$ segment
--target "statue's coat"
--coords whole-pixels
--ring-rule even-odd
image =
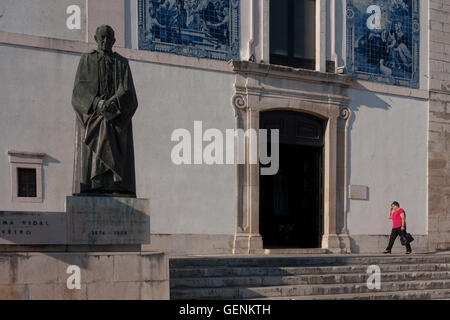
[[[136,195],[132,124],[131,120],[137,108],[138,104],[128,60],[116,53],[111,54],[114,62],[114,73],[113,71],[115,93],[113,97],[121,114],[108,123],[103,115],[95,110],[98,102],[102,98],[98,96],[99,89],[98,52],[94,50],[82,55],[80,61],[76,75],[72,99],[72,105],[77,115],[76,124],[75,154],[74,165],[73,195],[91,191],[102,187],[101,182],[101,176],[110,169],[113,173],[114,185],[125,194]]]

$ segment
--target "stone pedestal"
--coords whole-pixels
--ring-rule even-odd
[[[121,244],[150,244],[150,227],[149,200],[145,199],[110,197],[67,197],[65,205],[67,220],[67,238],[69,244],[100,244],[105,245],[112,244],[116,245]]]
[[[150,244],[150,223],[149,200],[145,199],[110,197],[74,197],[68,196],[65,203],[65,212],[0,212],[0,299],[165,299],[169,299],[169,269],[167,256],[161,252],[141,252],[141,244]],[[72,288],[70,284],[74,270],[78,270],[79,288]]]
[[[138,245],[150,243],[150,224],[149,199],[107,197],[67,197],[65,204],[66,212],[42,212],[0,211],[0,245]]]

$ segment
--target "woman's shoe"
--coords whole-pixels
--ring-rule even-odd
[[[391,251],[387,250],[386,250],[382,253],[387,254],[391,254]]]
[[[405,255],[406,254],[411,254],[413,252],[411,251],[406,251]]]

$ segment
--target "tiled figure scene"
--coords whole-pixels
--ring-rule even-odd
[[[419,88],[419,48],[420,34],[419,11],[419,0],[347,0],[347,64],[349,73],[361,79],[414,88]]]
[[[181,55],[220,60],[239,59],[239,0],[139,0],[138,4],[139,28],[139,49],[163,52]]]

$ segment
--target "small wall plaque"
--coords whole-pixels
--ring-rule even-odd
[[[368,190],[368,186],[356,185],[350,185],[349,188],[349,198],[353,200],[368,200],[368,196],[369,194]]]

